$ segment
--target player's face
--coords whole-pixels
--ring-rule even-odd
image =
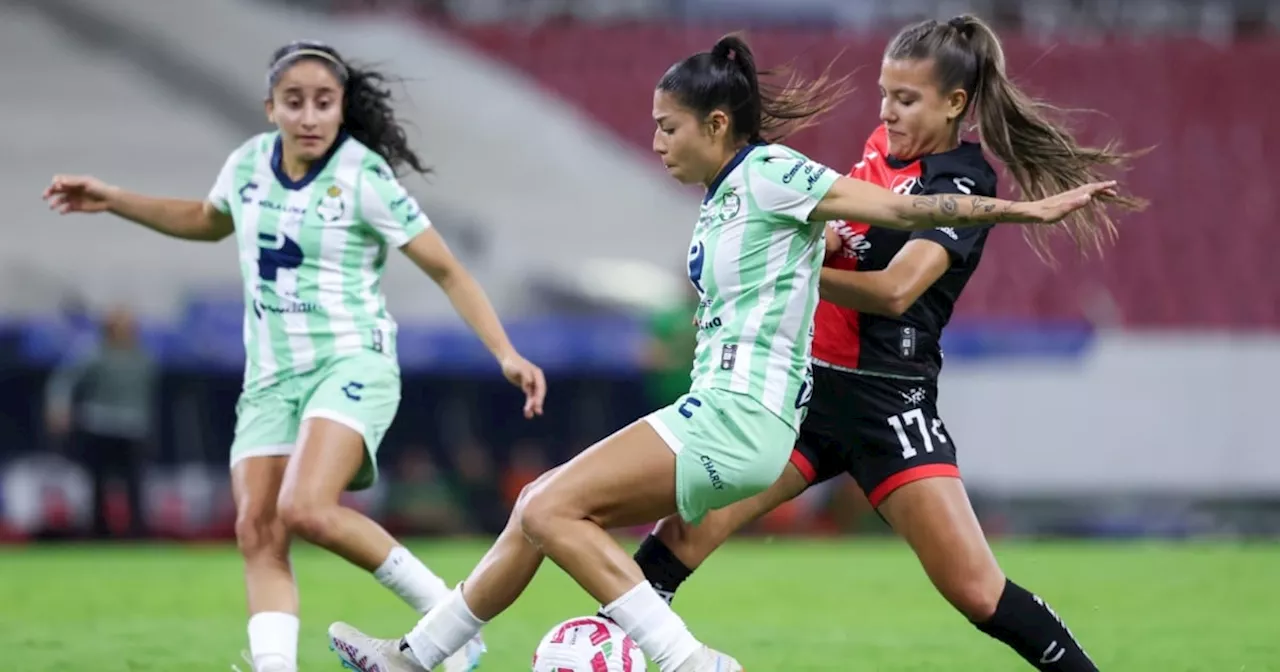
[[[336,139],[342,123],[343,87],[328,67],[316,60],[306,59],[293,65],[281,75],[267,104],[268,118],[280,128],[285,154],[306,162],[323,157]]]
[[[671,176],[685,184],[709,183],[723,162],[716,159],[720,143],[715,129],[693,111],[683,106],[668,92],[657,90],[654,95],[653,116],[656,125],[653,142],[653,147]],[[718,119],[724,119],[723,113],[712,113]]]
[[[913,159],[923,155],[944,152],[954,147],[957,141],[959,124],[954,122],[963,110],[965,99],[964,91],[941,91],[937,81],[934,61],[930,59],[916,60],[886,59],[882,64],[879,82],[881,97],[880,117],[886,128],[890,153],[899,159]]]

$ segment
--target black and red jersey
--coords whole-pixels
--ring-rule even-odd
[[[817,307],[812,353],[817,362],[854,370],[904,376],[936,378],[943,362],[939,339],[952,314],[957,299],[979,263],[990,228],[986,226],[954,229],[949,226],[916,233],[877,227],[857,222],[836,222],[832,224],[843,242],[842,250],[827,261],[827,266],[846,270],[869,271],[883,270],[909,240],[922,237],[946,248],[952,261],[949,269],[898,318],[867,314],[822,300]],[[965,142],[949,152],[924,156],[913,161],[900,161],[887,155],[887,135],[882,125],[868,138],[862,159],[852,168],[849,176],[877,184],[903,194],[929,194],[946,193],[995,196],[998,178],[977,143]]]

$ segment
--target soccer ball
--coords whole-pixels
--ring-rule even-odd
[[[613,621],[595,616],[587,616],[568,620],[552,628],[540,643],[533,657],[532,672],[644,672],[646,668],[646,659],[636,643]]]

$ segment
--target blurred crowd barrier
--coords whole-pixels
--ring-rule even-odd
[[[992,533],[1109,535],[1280,534],[1280,462],[1266,421],[1280,353],[1273,338],[1149,336],[1095,331],[1083,324],[959,326],[948,333],[940,407],[961,452],[961,469]],[[542,323],[512,323],[513,337],[524,353],[547,367],[550,389],[545,416],[529,422],[520,417],[521,395],[501,378],[486,352],[461,328],[407,328],[401,339],[405,374],[400,412],[378,455],[382,476],[374,489],[351,495],[349,500],[405,534],[488,534],[498,531],[522,486],[599,439],[670,400],[687,382],[691,334],[681,330],[680,305],[651,318],[548,318]],[[96,322],[83,317],[9,333],[0,342],[4,375],[0,394],[0,537],[117,536],[226,537],[234,519],[227,470],[242,365],[234,341],[210,339],[217,330],[141,328],[135,349],[152,365],[139,365],[138,375],[155,375],[149,403],[140,414],[152,421],[127,447],[76,430],[94,419],[92,404],[66,382],[77,356],[98,341]],[[773,534],[815,534],[883,530],[852,481],[843,477],[813,490],[759,523],[755,530]],[[69,397],[72,420],[53,412]]]

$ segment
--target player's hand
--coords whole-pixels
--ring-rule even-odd
[[[1085,207],[1102,197],[1115,197],[1117,182],[1113,180],[1087,184],[1065,192],[1036,201],[1019,203],[1017,209],[1016,222],[1039,224],[1052,224]]]
[[[843,241],[836,229],[840,222],[828,222],[824,232],[825,240],[825,259],[829,259],[841,251],[843,247]]]
[[[546,383],[544,374],[541,369],[518,354],[512,354],[500,359],[503,374],[506,379],[525,393],[526,399],[523,410],[525,418],[529,419],[543,414],[543,406],[546,393]]]
[[[77,212],[84,213],[96,213],[105,211],[109,208],[111,197],[116,188],[90,176],[56,175],[43,193],[43,198],[49,205],[50,209],[62,214]]]

